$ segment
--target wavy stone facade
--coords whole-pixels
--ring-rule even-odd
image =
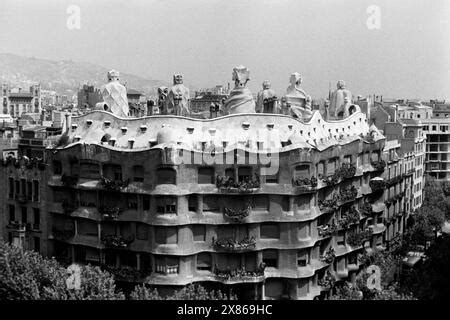
[[[358,111],[345,119],[326,122],[317,111],[307,124],[285,115],[267,114],[237,114],[213,119],[201,120],[175,116],[153,116],[135,119],[118,118],[108,112],[96,111],[72,119],[67,129],[68,143],[55,149],[47,149],[46,160],[49,168],[42,172],[41,183],[42,195],[39,203],[46,226],[43,237],[43,252],[68,263],[75,262],[99,264],[112,271],[119,280],[153,284],[161,288],[177,288],[197,281],[211,288],[231,289],[242,298],[271,299],[312,299],[328,293],[332,282],[355,277],[361,266],[359,258],[366,248],[383,247],[385,229],[384,184],[379,185],[386,164],[382,158],[385,140],[375,127],[369,127],[365,115]],[[269,159],[280,164],[278,172],[268,175],[261,174],[262,161]],[[205,157],[207,153],[217,161],[213,164]]]

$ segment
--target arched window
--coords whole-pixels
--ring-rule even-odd
[[[157,183],[160,184],[176,184],[176,172],[174,169],[168,168],[161,168],[157,170]]]

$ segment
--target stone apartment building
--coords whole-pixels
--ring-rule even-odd
[[[2,175],[8,183],[2,184],[2,232],[4,238],[65,262],[90,263],[100,265],[114,273],[119,281],[145,282],[167,290],[196,282],[212,288],[231,289],[242,298],[277,299],[312,299],[327,294],[333,281],[353,278],[360,269],[359,257],[366,248],[384,247],[398,232],[402,232],[406,213],[403,198],[404,168],[390,152],[398,150],[398,143],[385,148],[385,139],[374,126],[369,127],[365,115],[358,112],[345,119],[327,122],[316,112],[308,124],[284,115],[264,114],[241,114],[206,120],[170,116],[148,117],[133,120],[119,119],[107,112],[96,111],[71,119],[67,128],[68,141],[59,147],[46,148],[44,162],[12,159],[2,165]],[[261,175],[260,169],[267,166],[249,159],[267,158],[268,146],[279,162],[279,171],[269,175]],[[218,149],[213,153],[219,160],[212,164],[203,157],[213,144]],[[177,163],[175,155],[201,161]]]

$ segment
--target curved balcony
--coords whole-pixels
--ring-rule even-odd
[[[217,279],[224,283],[231,283],[240,282],[238,283],[247,282],[260,282],[264,280],[264,276],[265,264],[261,263],[254,271],[249,271],[244,268],[230,269],[229,268],[225,269],[220,269],[216,266],[214,269],[214,273],[216,278]]]
[[[235,181],[235,179],[231,177],[225,176],[216,176],[216,185],[219,190],[223,193],[253,193],[257,191],[261,186],[259,177],[256,173],[254,177],[247,177],[241,181]]]
[[[222,239],[218,239],[216,240],[213,236],[212,243],[212,247],[217,250],[220,250],[234,252],[244,252],[254,250],[256,246],[256,239],[253,237],[250,238],[246,237],[240,241],[236,241],[235,239],[228,239],[224,240]]]
[[[293,179],[292,185],[293,185],[297,194],[305,193],[309,193],[317,191],[318,180],[314,176],[310,178],[301,178]]]
[[[319,260],[325,263],[330,264],[333,262],[336,256],[336,255],[335,251],[333,247],[331,247],[322,255],[320,255]]]
[[[365,241],[370,240],[371,237],[373,233],[373,229],[368,228],[368,229],[358,232],[353,232],[348,234],[346,241],[351,247],[358,247],[362,246]]]
[[[319,237],[323,238],[332,236],[337,230],[338,228],[336,225],[328,224],[326,225],[317,227]]]
[[[239,223],[243,222],[243,221],[250,213],[252,209],[250,205],[248,205],[245,209],[239,210],[234,210],[230,208],[225,208],[224,217],[228,219],[232,222]]]
[[[136,237],[132,236],[126,238],[118,235],[102,235],[101,240],[105,246],[106,247],[110,248],[123,249],[127,248],[135,239],[135,238]]]
[[[337,222],[339,230],[340,229],[348,229],[351,225],[359,223],[360,219],[360,215],[358,211],[353,207],[351,207],[347,213],[340,219]]]
[[[377,177],[370,180],[369,185],[373,193],[378,193],[383,192],[386,188],[386,184],[382,178]]]

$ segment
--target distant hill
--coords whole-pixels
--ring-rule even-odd
[[[92,63],[68,61],[54,61],[42,59],[24,57],[12,54],[4,54],[0,53],[0,81],[9,83],[13,86],[23,86],[24,90],[31,83],[40,82],[43,90],[53,90],[60,94],[66,94],[70,96],[76,93],[79,86],[85,83],[89,83],[99,87],[106,82],[106,76],[109,69]],[[121,83],[125,83],[128,88],[135,89],[147,94],[156,95],[156,88],[162,85],[168,86],[168,83],[163,81],[143,78],[135,75],[125,73],[119,70]]]

